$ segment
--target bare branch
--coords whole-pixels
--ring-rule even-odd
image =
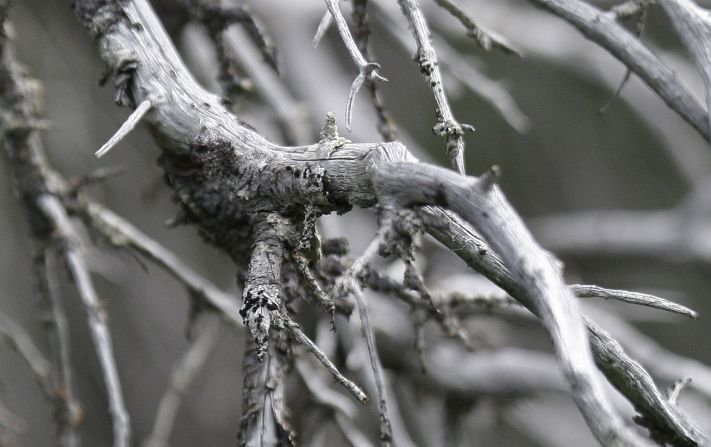
[[[705,86],[706,94],[706,105],[707,113],[711,113],[711,40],[709,36],[711,32],[711,18],[708,10],[703,9],[690,0],[662,0],[660,3],[670,17],[674,26],[692,55]],[[707,118],[711,124],[711,114]]]
[[[32,340],[28,333],[18,324],[4,314],[0,313],[0,334],[7,344],[15,350],[26,363],[32,372],[35,380],[46,397],[51,398],[55,392],[55,388],[52,382],[52,366]]]
[[[634,36],[617,23],[615,15],[605,13],[588,3],[580,0],[529,0],[534,4],[545,8],[569,22],[577,28],[589,39],[600,45],[627,66],[664,100],[670,108],[676,112],[702,135],[707,141],[711,140],[706,110],[680,80],[676,74]]]
[[[151,108],[153,103],[148,99],[144,99],[137,107],[116,132],[95,154],[96,158],[101,158],[132,131],[144,116]]]
[[[222,312],[229,321],[236,325],[241,327],[241,319],[237,305],[234,298],[228,294],[223,292],[207,280],[199,275],[184,263],[174,254],[143,233],[127,221],[99,204],[89,201],[81,201],[78,205],[79,214],[89,228],[93,228],[101,234],[115,247],[130,247],[150,261],[161,267],[178,281],[185,286],[192,296],[203,299]]]
[[[436,52],[432,44],[428,25],[417,0],[398,0],[403,13],[407,19],[414,39],[417,44],[417,51],[416,60],[421,72],[432,89],[437,105],[437,123],[433,129],[435,133],[446,138],[446,151],[450,158],[452,167],[461,174],[465,174],[464,155],[464,130],[474,130],[472,126],[460,124],[454,117],[452,110],[445,92]]]
[[[630,292],[621,290],[611,290],[592,285],[576,285],[569,286],[573,293],[580,298],[594,298],[613,299],[623,302],[645,306],[662,310],[686,316],[690,318],[697,318],[698,314],[694,311],[686,307],[659,297],[652,295],[634,292]]]
[[[86,310],[89,327],[102,370],[112,418],[114,431],[114,447],[128,447],[130,440],[130,423],[128,414],[126,410],[113,351],[107,315],[100,302],[91,279],[89,271],[79,250],[79,243],[80,239],[75,230],[64,207],[57,197],[47,194],[43,194],[37,198],[37,205],[54,225],[54,229],[60,244],[63,256],[78,292]]]
[[[575,301],[563,282],[559,264],[537,245],[495,185],[488,192],[473,178],[464,178],[450,171],[416,163],[403,146],[395,143],[351,144],[334,145],[325,157],[320,144],[295,148],[275,145],[242,125],[222,107],[218,99],[197,86],[185,69],[145,0],[134,0],[110,7],[116,9],[110,30],[96,26],[104,17],[91,2],[80,1],[79,16],[100,41],[101,55],[110,67],[121,66],[123,54],[138,54],[132,78],[132,97],[140,101],[150,91],[158,97],[170,91],[171,101],[161,101],[156,106],[157,113],[151,119],[164,152],[165,167],[178,183],[190,180],[177,164],[170,165],[170,161],[191,162],[198,175],[210,168],[212,194],[222,193],[245,199],[250,210],[268,211],[308,205],[318,207],[324,212],[344,210],[338,206],[372,206],[377,202],[402,206],[437,205],[455,211],[469,224],[477,226],[491,245],[503,258],[512,275],[510,286],[518,288],[512,294],[541,316],[554,341],[558,355],[575,392],[576,401],[596,437],[603,443],[639,445],[645,442],[628,429],[611,409],[597,378],[584,325]],[[226,219],[222,222],[230,226],[236,217],[214,214],[214,209],[198,195],[180,197],[182,203],[207,214],[206,219]],[[432,216],[438,226],[455,226],[457,218],[438,209]],[[476,256],[469,242],[453,248],[461,256]],[[145,39],[150,39],[152,52],[131,52],[135,47],[143,48]],[[693,440],[699,433],[687,430],[680,436]],[[157,76],[166,70],[175,70],[175,77]],[[135,22],[143,25],[140,33],[135,30]]]
[[[243,359],[243,397],[242,414],[238,439],[238,446],[293,446],[293,434],[290,430],[285,418],[284,400],[284,386],[286,354],[284,340],[272,340],[266,351],[262,352],[263,361],[258,360],[259,353],[256,341],[248,337],[246,350]]]
[[[345,20],[342,14],[337,0],[325,0],[328,10],[335,22],[340,35],[359,71],[358,75],[353,82],[350,89],[346,109],[346,127],[350,132],[351,128],[352,108],[355,97],[363,84],[367,81],[387,81],[387,79],[379,75],[377,71],[381,66],[376,63],[367,61],[361,53],[352,36]],[[321,30],[321,24],[318,29]]]
[[[628,398],[638,412],[649,420],[654,421],[654,428],[661,433],[665,433],[668,439],[675,439],[687,445],[702,444],[707,441],[706,435],[683,417],[676,408],[672,408],[661,395],[647,371],[629,357],[616,340],[602,330],[591,320],[586,318],[585,323],[591,336],[590,341],[596,364],[609,380],[622,394]],[[473,269],[481,273],[520,302],[535,314],[538,312],[528,289],[519,285],[498,257],[470,227],[457,219],[453,219],[446,230],[425,220],[428,232],[459,256]],[[442,212],[427,206],[426,213],[437,215]]]
[[[83,417],[82,410],[74,392],[73,379],[73,368],[71,362],[69,328],[66,314],[55,277],[55,266],[51,264],[54,259],[50,250],[45,247],[46,243],[37,241],[33,247],[33,268],[43,311],[48,317],[48,321],[43,325],[50,345],[53,368],[56,378],[56,392],[52,400],[57,434],[60,444],[65,447],[79,446],[79,439],[76,430]]]
[[[219,320],[213,320],[203,327],[184,355],[175,366],[171,374],[168,385],[159,403],[152,431],[144,443],[144,447],[167,447],[176,416],[185,395],[192,384],[204,367],[206,362],[220,340],[222,326]]]
[[[287,321],[287,327],[294,336],[296,340],[315,356],[328,372],[332,374],[335,380],[351,393],[361,404],[366,404],[368,400],[368,396],[363,392],[361,388],[345,377],[320,349],[300,330],[298,324],[292,321]]]
[[[348,283],[343,284],[348,286],[351,294],[355,299],[361,323],[362,331],[365,338],[372,371],[373,371],[378,397],[378,403],[380,423],[380,442],[382,446],[389,446],[392,442],[392,425],[388,408],[385,386],[385,377],[381,362],[378,354],[375,342],[374,330],[370,323],[367,306],[360,286],[355,279],[351,278]]]
[[[455,18],[465,27],[467,31],[466,35],[476,41],[484,50],[489,51],[493,49],[497,49],[508,54],[515,54],[521,57],[521,52],[515,48],[503,38],[490,31],[486,30],[479,25],[475,23],[473,19],[453,0],[434,0],[437,4],[451,14]]]

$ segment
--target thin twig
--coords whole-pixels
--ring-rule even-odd
[[[47,218],[52,222],[59,241],[63,256],[85,308],[91,334],[100,363],[108,397],[114,432],[114,447],[127,447],[130,443],[130,421],[125,405],[113,351],[106,313],[101,304],[91,279],[89,271],[78,248],[80,239],[63,205],[56,196],[44,194],[37,199],[37,206],[42,210]]]
[[[152,107],[152,103],[148,98],[139,104],[137,108],[133,111],[116,132],[100,149],[95,152],[96,158],[101,158],[107,153],[133,130],[143,117]]]
[[[4,314],[0,313],[0,336],[5,339],[6,343],[14,349],[27,364],[32,372],[35,381],[39,384],[42,391],[47,397],[51,397],[55,392],[55,388],[52,382],[52,368],[51,364],[44,356],[32,340],[29,334],[18,324]]]
[[[287,327],[293,335],[297,342],[301,344],[316,357],[323,366],[332,374],[336,381],[342,385],[346,389],[362,404],[366,404],[368,400],[367,395],[363,392],[361,388],[345,377],[322,351],[303,333],[295,322],[288,320]]]
[[[467,36],[475,40],[484,50],[489,51],[493,49],[497,49],[508,54],[515,54],[521,57],[521,52],[513,46],[502,37],[495,34],[490,31],[486,30],[479,25],[453,0],[434,0],[437,4],[448,12],[460,22],[467,30]]]
[[[653,295],[627,291],[607,289],[592,285],[576,285],[569,286],[571,290],[578,298],[594,298],[613,299],[619,301],[658,309],[686,316],[690,318],[698,318],[698,314],[694,311],[684,306]]]
[[[367,12],[368,0],[353,0],[352,17],[355,23],[355,38],[359,48],[367,60],[372,59],[369,41],[370,30],[369,19]],[[377,128],[384,141],[395,141],[396,137],[396,131],[394,123],[389,113],[385,108],[376,82],[368,82],[368,89],[373,106],[375,110],[378,121]]]
[[[127,221],[101,205],[90,201],[85,201],[78,204],[79,214],[89,228],[93,228],[101,234],[115,247],[129,247],[134,249],[148,260],[161,267],[178,281],[185,286],[191,295],[205,300],[223,313],[234,324],[241,327],[241,319],[237,304],[232,296],[220,290],[210,282],[198,274],[184,263],[174,254],[135,227]]]
[[[378,396],[378,402],[380,425],[380,443],[384,446],[389,446],[392,442],[392,427],[388,407],[385,386],[385,376],[375,343],[375,338],[373,328],[371,325],[366,304],[360,286],[354,278],[351,278],[348,285],[351,293],[356,302],[361,323],[362,332],[365,338],[371,366],[375,379],[376,389]]]
[[[144,447],[167,447],[169,443],[169,438],[172,431],[176,416],[185,395],[192,384],[203,369],[210,355],[214,350],[220,340],[222,326],[220,320],[213,320],[208,323],[199,333],[186,352],[175,366],[171,374],[168,385],[160,401],[151,433],[144,443]]]
[[[429,27],[417,0],[398,0],[403,13],[407,19],[418,49],[416,61],[421,72],[432,89],[437,106],[437,123],[433,129],[435,133],[446,138],[446,151],[450,158],[452,167],[461,174],[465,174],[464,155],[465,144],[463,136],[465,130],[475,130],[471,125],[461,124],[455,119],[445,91],[439,66],[437,54],[431,42]]]
[[[346,22],[342,14],[337,0],[325,0],[328,10],[335,22],[341,38],[346,46],[352,59],[358,68],[359,73],[353,82],[350,89],[346,109],[346,127],[350,132],[351,128],[352,109],[355,97],[362,86],[366,81],[382,81],[386,83],[387,79],[378,74],[377,71],[381,66],[376,63],[367,61],[361,53],[351,34]]]
[[[82,411],[74,392],[73,379],[73,368],[71,362],[69,330],[67,318],[54,273],[56,268],[50,262],[54,261],[51,251],[45,247],[33,247],[35,254],[33,263],[41,301],[48,318],[45,324],[47,336],[52,354],[53,368],[55,372],[58,391],[53,401],[55,416],[57,435],[62,447],[79,446],[79,440],[76,428],[82,418]]]

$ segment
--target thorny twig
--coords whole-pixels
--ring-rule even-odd
[[[346,109],[346,126],[347,130],[351,130],[352,109],[355,97],[362,86],[366,81],[387,81],[387,79],[378,74],[377,71],[381,66],[376,63],[367,61],[359,49],[352,36],[338,4],[338,0],[325,0],[329,12],[335,22],[339,33],[350,54],[352,59],[358,68],[359,73],[353,82],[350,89]],[[326,24],[327,27],[327,22],[321,22]]]
[[[369,19],[367,11],[369,0],[353,0],[352,16],[355,23],[355,39],[361,52],[367,60],[371,59],[371,52],[369,43],[370,29]],[[368,89],[371,99],[378,121],[377,128],[384,141],[395,141],[396,137],[396,132],[395,125],[389,113],[384,107],[382,98],[377,83],[372,81],[368,83]]]
[[[618,416],[612,411],[596,377],[580,314],[563,282],[559,264],[534,241],[494,183],[495,175],[486,175],[479,179],[462,177],[450,171],[414,162],[402,145],[387,143],[354,145],[347,143],[332,148],[327,158],[322,155],[318,144],[294,149],[276,146],[245,127],[224,109],[217,98],[206,93],[193,83],[147,4],[142,0],[134,0],[124,4],[111,6],[118,11],[109,32],[95,25],[106,16],[98,15],[96,5],[81,0],[78,14],[100,42],[101,55],[110,67],[120,66],[123,62],[121,54],[136,54],[138,70],[132,75],[131,94],[140,101],[147,91],[174,91],[173,101],[160,103],[158,109],[169,111],[170,120],[154,119],[166,157],[176,157],[178,153],[200,156],[189,144],[197,138],[196,131],[203,134],[202,151],[215,155],[225,150],[225,141],[229,141],[229,155],[223,161],[231,163],[238,157],[241,171],[238,178],[253,178],[240,192],[242,197],[255,192],[261,181],[277,178],[275,170],[302,174],[297,181],[291,173],[284,188],[262,189],[257,204],[263,209],[271,210],[278,206],[303,204],[304,197],[329,211],[340,198],[356,205],[371,206],[375,203],[392,201],[403,207],[424,205],[443,206],[462,217],[462,222],[438,207],[431,216],[441,216],[437,221],[440,227],[429,229],[434,235],[446,225],[476,225],[513,273],[509,284],[520,289],[512,294],[539,314],[553,338],[559,358],[573,387],[576,401],[594,434],[601,442],[635,446],[645,442],[623,426]],[[458,239],[461,234],[456,230],[439,235],[439,239],[461,256],[477,256],[479,248]],[[134,53],[131,48],[142,45],[148,37],[156,51]],[[174,78],[156,78],[156,74],[169,67],[177,72]],[[183,205],[201,206],[200,197],[183,197]],[[238,174],[222,163],[220,176],[234,178]],[[700,437],[698,433],[686,430],[681,435],[687,440]],[[164,165],[171,175],[179,175],[175,167]],[[594,346],[609,346],[610,337]],[[328,175],[329,169],[338,169],[339,176]],[[660,423],[665,426],[679,422],[673,419]],[[416,187],[405,189],[402,185],[412,185],[415,178]],[[136,31],[136,23],[142,24],[141,33]],[[219,187],[220,178],[213,178],[214,184]],[[192,107],[182,102],[189,97]],[[200,117],[200,126],[196,126],[196,116]],[[324,191],[331,195],[327,201],[324,196]]]
[[[475,130],[471,125],[461,124],[455,119],[445,91],[436,52],[431,42],[429,27],[417,0],[398,0],[403,13],[408,21],[410,29],[417,44],[416,61],[422,74],[431,87],[437,104],[437,123],[433,129],[435,134],[445,137],[446,141],[446,151],[450,158],[452,167],[461,174],[465,174],[464,155],[464,130]]]

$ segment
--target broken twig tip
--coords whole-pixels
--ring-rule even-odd
[[[497,182],[501,175],[501,168],[497,165],[493,165],[487,172],[482,175],[477,183],[478,187],[485,192],[489,192]]]
[[[95,153],[96,158],[99,159],[105,155],[134,129],[138,123],[151,108],[153,103],[148,99],[146,99],[138,105],[138,106],[131,114],[111,138],[97,151]]]

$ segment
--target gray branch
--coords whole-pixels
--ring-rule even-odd
[[[616,14],[603,12],[586,2],[579,0],[528,0],[533,3],[547,9],[578,28],[587,38],[595,42],[607,50],[636,74],[667,103],[670,108],[676,112],[702,135],[707,141],[711,139],[707,114],[704,107],[680,80],[677,75],[637,38],[618,23]]]
[[[567,378],[573,386],[576,401],[596,437],[604,444],[643,445],[644,441],[627,428],[611,408],[596,375],[585,326],[575,301],[562,280],[559,263],[536,243],[495,184],[495,174],[491,173],[477,179],[425,164],[418,164],[402,145],[397,143],[351,144],[341,139],[302,147],[286,147],[275,145],[244,126],[220,104],[219,99],[198,86],[183,65],[148,4],[143,0],[135,0],[120,4],[97,4],[84,0],[76,3],[77,14],[98,40],[102,59],[117,73],[119,101],[135,107],[150,94],[155,99],[153,111],[145,116],[153,126],[163,150],[164,166],[182,203],[200,218],[202,227],[217,238],[244,213],[292,209],[308,205],[325,212],[346,210],[352,205],[368,207],[378,202],[406,207],[424,205],[440,206],[454,211],[468,224],[475,225],[504,261],[510,273],[509,289],[516,288],[512,294],[540,316],[552,337]],[[477,256],[479,247],[466,240],[455,245],[457,218],[434,208],[431,233],[442,232],[442,227],[451,226],[440,239],[461,256]],[[235,207],[226,211],[214,208],[214,194],[221,195]],[[209,196],[193,193],[207,177],[212,189]],[[679,436],[693,443],[701,435],[686,429]],[[196,171],[185,170],[186,163],[206,177],[194,177]],[[664,405],[646,411],[666,412]],[[670,420],[660,420],[665,428]]]

